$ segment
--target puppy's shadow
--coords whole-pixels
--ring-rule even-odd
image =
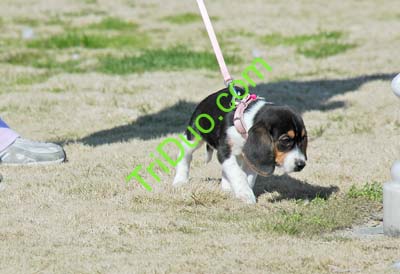
[[[278,192],[280,195],[272,200],[277,201],[292,199],[307,199],[311,200],[317,197],[325,199],[329,198],[331,195],[340,189],[336,186],[331,186],[327,187],[309,184],[309,183],[298,180],[287,175],[282,175],[280,176],[258,177],[254,188],[254,192],[257,198],[261,195],[266,192],[272,193],[273,192]]]

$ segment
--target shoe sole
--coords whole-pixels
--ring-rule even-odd
[[[68,161],[64,158],[65,159],[61,159],[52,161],[42,161],[38,162],[20,163],[6,163],[0,162],[0,165],[5,166],[35,166],[48,165],[57,164]]]

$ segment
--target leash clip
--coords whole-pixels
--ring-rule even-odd
[[[229,105],[234,106],[236,107],[240,102],[241,101],[234,97],[233,95],[232,97],[231,104]],[[229,80],[224,81],[225,84],[228,88],[229,89],[231,88],[231,84],[233,81],[233,79],[231,78],[227,79]],[[232,88],[236,94],[236,95],[241,96],[240,92],[237,91],[234,85],[232,85]]]
[[[241,92],[236,90],[235,86],[233,84],[231,87],[231,83],[233,82],[233,79],[229,79],[226,81],[224,81],[225,85],[230,89],[232,87],[233,90],[237,96],[242,96]],[[242,100],[239,99],[234,96],[233,95],[231,102],[231,106],[237,106]]]

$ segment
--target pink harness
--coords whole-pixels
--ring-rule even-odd
[[[248,135],[246,127],[244,120],[244,112],[245,110],[251,102],[255,101],[260,98],[255,94],[251,94],[241,101],[240,102],[236,108],[234,115],[234,125],[236,129],[241,135],[244,139],[247,139]]]

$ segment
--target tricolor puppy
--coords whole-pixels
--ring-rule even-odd
[[[247,203],[255,203],[256,199],[252,189],[254,185],[257,175],[266,176],[271,175],[274,171],[276,166],[281,168],[287,173],[302,170],[306,164],[307,132],[301,116],[286,106],[278,106],[252,95],[232,109],[231,105],[232,97],[228,87],[208,96],[196,108],[188,124],[195,130],[186,130],[185,136],[188,141],[182,143],[185,150],[183,159],[178,163],[173,185],[177,186],[187,183],[189,178],[189,170],[193,152],[206,141],[207,147],[207,163],[211,160],[213,149],[217,150],[217,157],[222,166],[222,180],[221,185],[223,190],[232,191],[236,197]],[[202,114],[207,114],[213,118],[215,124],[213,130],[208,133],[203,133],[196,128],[196,118]],[[197,119],[198,128],[208,129],[213,126],[209,119]],[[215,102],[220,99],[220,104],[225,110],[221,110]],[[239,93],[244,94],[244,89],[235,87]],[[226,112],[227,109],[233,110]]]

